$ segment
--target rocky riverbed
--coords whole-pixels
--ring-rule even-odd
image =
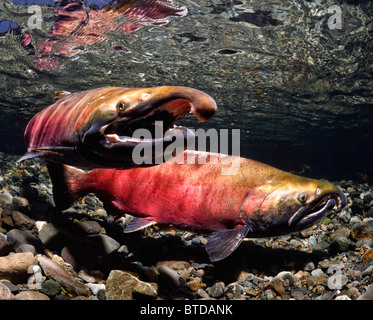
[[[0,300],[63,300],[67,299],[114,300],[145,299],[193,299],[318,300],[338,300],[373,299],[373,189],[371,185],[345,181],[337,182],[348,196],[349,204],[339,212],[333,211],[317,225],[307,230],[275,238],[257,239],[247,239],[228,259],[215,263],[210,262],[204,248],[208,235],[172,230],[161,230],[156,227],[132,234],[124,234],[123,229],[132,217],[126,216],[113,223],[106,222],[107,214],[98,198],[90,195],[78,201],[75,206],[64,212],[56,212],[53,202],[51,182],[43,162],[26,161],[16,166],[17,157],[0,153]]]

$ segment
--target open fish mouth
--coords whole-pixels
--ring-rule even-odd
[[[146,130],[152,138],[151,140],[164,138],[167,134],[171,134],[177,130],[186,131],[186,128],[179,126],[175,126],[175,123],[189,112],[191,112],[191,105],[188,100],[176,99],[162,104],[154,109],[150,113],[131,119],[125,118],[117,120],[106,126],[102,127],[100,131],[104,136],[108,142],[114,143],[121,142],[130,142],[139,143],[149,140],[145,138],[138,138],[132,136],[137,129]],[[176,106],[180,103],[180,107]],[[171,106],[175,107],[171,110]]]
[[[310,227],[316,223],[330,212],[336,205],[338,209],[343,207],[347,203],[347,199],[341,190],[340,192],[328,194],[320,198],[316,199],[308,205],[300,208],[296,212],[288,221],[290,227],[294,228],[294,230],[301,230]]]
[[[161,140],[163,141],[167,137],[181,132],[187,140],[195,137],[192,131],[184,127],[175,125],[177,121],[188,113],[193,113],[200,121],[201,117],[198,110],[193,109],[192,103],[188,100],[178,98],[180,99],[171,99],[168,101],[164,101],[156,106],[152,106],[150,113],[140,114],[135,114],[137,117],[124,117],[114,121],[111,123],[102,127],[100,131],[106,139],[106,143],[131,143],[135,144],[156,142]],[[137,134],[133,134],[140,129],[142,130]],[[149,134],[142,135],[144,132]],[[142,137],[137,137],[138,134]]]

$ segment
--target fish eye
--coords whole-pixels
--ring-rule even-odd
[[[300,194],[299,192],[298,199],[301,203],[305,203],[306,202],[308,197],[307,194],[308,193],[303,192],[301,193]]]
[[[126,108],[126,104],[124,102],[120,101],[120,103],[119,101],[116,107],[117,111],[120,112],[124,111]]]

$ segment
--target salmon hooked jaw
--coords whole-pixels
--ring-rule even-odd
[[[146,141],[146,139],[133,137],[133,133],[140,129],[148,131],[151,135],[152,139],[160,139],[166,136],[181,132],[185,134],[187,138],[193,138],[194,136],[191,131],[181,126],[176,126],[175,123],[183,116],[192,111],[192,106],[189,101],[182,99],[173,99],[160,105],[156,108],[152,107],[150,112],[143,115],[139,115],[134,118],[123,117],[103,126],[99,131],[106,139],[106,143],[116,143],[121,142],[138,144]],[[194,115],[198,118],[199,114]]]
[[[103,126],[99,129],[100,137],[93,137],[98,140],[103,149],[112,151],[112,153],[118,153],[118,151],[128,150],[127,154],[132,154],[134,159],[136,156],[131,152],[138,146],[152,156],[145,159],[142,157],[137,160],[133,160],[134,163],[142,162],[150,165],[162,163],[163,159],[167,159],[176,155],[180,152],[190,148],[194,145],[195,133],[191,130],[184,127],[174,125],[177,121],[188,113],[193,113],[199,121],[204,121],[215,112],[213,107],[210,116],[203,110],[196,108],[192,102],[184,98],[175,97],[171,97],[154,103],[148,103],[140,104],[135,108],[128,111],[128,116],[125,111],[123,116]],[[172,144],[172,148],[168,148]]]
[[[332,193],[322,197],[315,199],[312,203],[297,210],[295,214],[290,218],[288,222],[291,229],[297,230],[301,230],[311,226],[328,214],[334,207],[336,205],[338,209],[339,209],[347,204],[347,199],[343,192],[338,188],[341,191],[338,193]]]

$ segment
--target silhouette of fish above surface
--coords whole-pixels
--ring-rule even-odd
[[[217,261],[225,258],[235,250],[245,237],[265,237],[285,234],[310,227],[326,215],[336,205],[339,209],[347,203],[347,198],[339,187],[325,181],[316,180],[294,175],[258,162],[243,158],[212,153],[187,151],[157,166],[124,170],[98,169],[86,172],[76,168],[49,162],[48,167],[53,185],[53,190],[56,207],[60,210],[64,210],[71,206],[77,199],[89,193],[95,193],[103,203],[110,216],[119,217],[128,212],[135,217],[126,228],[124,232],[133,232],[154,224],[164,224],[198,232],[213,232],[208,239],[206,249],[211,261]],[[239,165],[239,170],[231,175],[222,173],[222,168],[229,169],[229,163]]]

